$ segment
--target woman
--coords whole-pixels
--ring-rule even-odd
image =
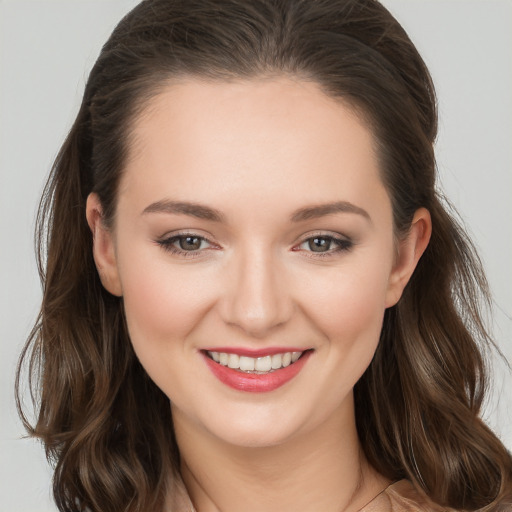
[[[375,1],[155,1],[142,2],[116,28],[91,72],[78,117],[58,157],[41,206],[41,226],[50,227],[42,313],[25,353],[41,370],[41,410],[32,434],[41,438],[56,463],[54,495],[62,511],[228,510],[507,510],[511,503],[512,460],[506,450],[478,417],[487,378],[478,343],[488,341],[477,304],[486,284],[469,241],[441,204],[435,189],[434,142],[437,124],[434,89],[423,61],[399,24]]]

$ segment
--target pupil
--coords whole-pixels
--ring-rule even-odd
[[[198,237],[187,236],[180,239],[179,242],[180,248],[186,250],[196,250],[200,248],[201,243],[201,239]]]
[[[325,238],[316,237],[312,239],[311,239],[309,243],[309,246],[312,251],[317,252],[326,252],[329,248],[330,244],[330,240]]]

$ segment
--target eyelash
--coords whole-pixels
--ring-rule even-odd
[[[291,250],[298,252],[301,246],[316,238],[326,240],[331,244],[335,244],[338,246],[334,249],[330,249],[326,252],[304,251],[309,254],[307,257],[318,259],[332,257],[337,254],[343,252],[348,252],[353,248],[354,244],[350,239],[337,237],[332,235],[319,234],[315,234],[304,239]],[[179,248],[174,245],[181,240],[188,238],[194,238],[201,241],[201,246],[204,241],[214,247],[214,244],[204,237],[193,233],[182,233],[165,239],[157,240],[157,243],[166,251],[178,256],[189,258],[199,257],[205,248],[201,249],[187,251]]]
[[[188,238],[194,238],[200,240],[202,245],[203,242],[207,242],[208,244],[213,245],[208,239],[202,236],[192,233],[180,233],[182,234],[174,235],[165,239],[157,240],[157,242],[164,250],[169,252],[172,254],[186,258],[192,258],[200,256],[202,249],[188,251],[178,248],[174,244],[180,240]]]
[[[308,257],[316,259],[321,258],[326,258],[333,257],[340,253],[349,251],[354,247],[354,242],[347,238],[342,238],[330,235],[319,233],[307,237],[295,247],[300,247],[305,244],[315,239],[320,239],[327,240],[331,246],[331,244],[335,244],[338,246],[325,252],[305,251]],[[292,249],[297,251],[300,249]]]

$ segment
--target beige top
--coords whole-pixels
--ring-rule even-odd
[[[405,480],[401,480],[392,484],[379,494],[358,512],[438,512],[443,509],[435,508],[424,499],[415,489],[409,481]],[[190,499],[182,482],[177,482],[173,499],[169,506],[169,512],[196,512],[194,507]]]
[[[439,508],[433,508],[433,505],[420,495],[408,480],[403,480],[393,483],[373,499],[373,500],[360,510],[360,512],[430,512],[443,510]]]

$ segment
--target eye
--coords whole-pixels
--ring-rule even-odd
[[[316,235],[306,239],[298,246],[297,250],[305,251],[309,253],[314,253],[314,256],[329,256],[342,251],[346,251],[352,248],[353,242],[345,238],[340,238],[328,235]]]
[[[205,238],[194,234],[180,234],[164,239],[156,241],[165,250],[174,254],[190,257],[194,256],[213,245]]]
[[[205,242],[201,237],[193,236],[179,236],[175,242],[179,247],[181,249],[185,251],[193,251],[201,249]]]
[[[305,243],[307,246],[307,248],[313,252],[326,252],[330,250],[333,243],[333,239],[326,237],[315,237],[307,240]]]

